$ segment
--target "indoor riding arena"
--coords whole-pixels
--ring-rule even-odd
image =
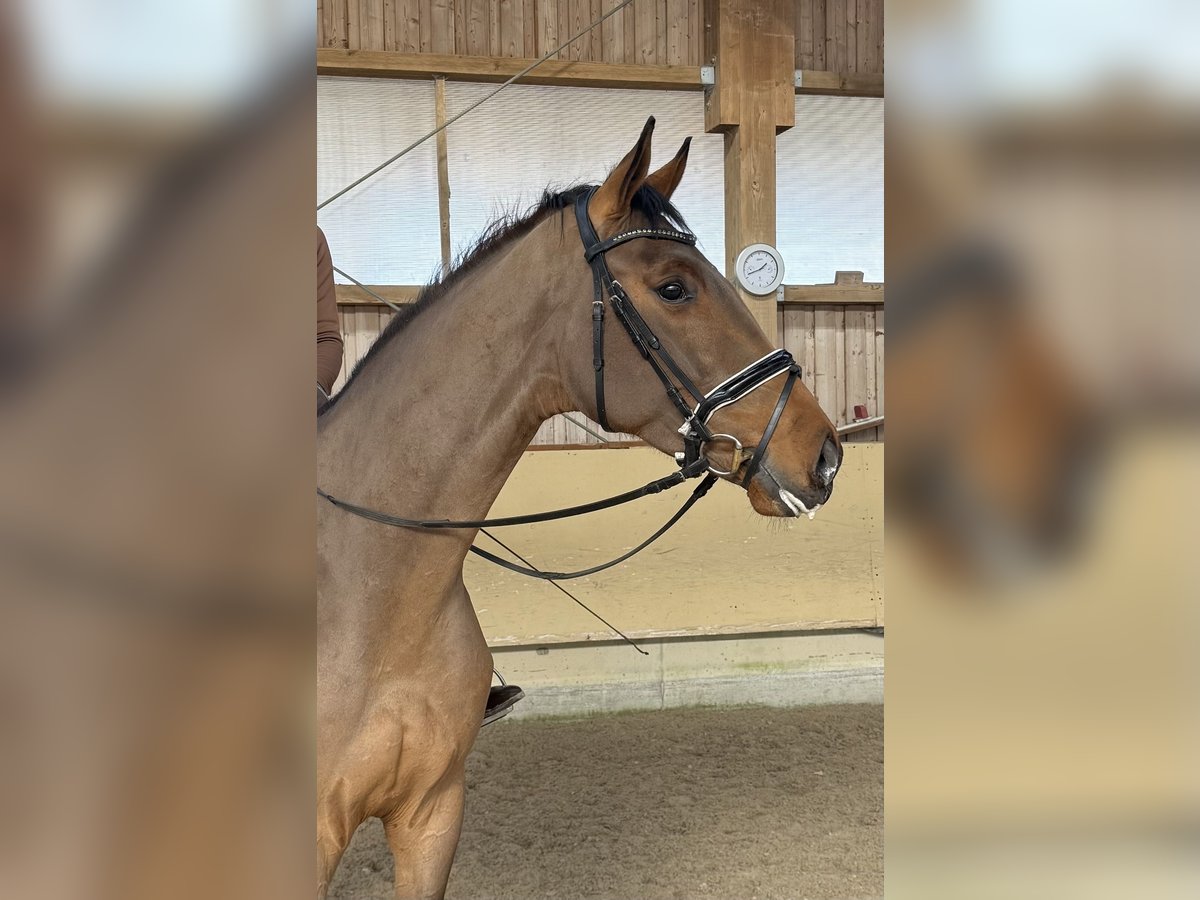
[[[720,478],[686,515],[642,551],[608,568],[571,579],[532,578],[468,554],[463,577],[500,684],[518,685],[525,697],[480,731],[467,760],[465,816],[445,896],[465,898],[877,898],[883,896],[883,516],[885,320],[883,254],[883,2],[871,0],[318,0],[318,217],[334,268],[344,358],[333,401],[394,316],[411,317],[423,285],[465,283],[459,268],[507,252],[503,244],[548,192],[596,184],[591,215],[618,168],[646,148],[650,180],[664,189],[680,216],[664,239],[635,239],[586,261],[570,207],[561,214],[569,240],[559,255],[530,256],[521,277],[582,288],[554,302],[579,304],[579,352],[560,352],[583,372],[580,408],[544,420],[485,515],[491,519],[571,507],[618,495],[681,471],[670,446],[682,415],[661,432],[623,433],[591,404],[593,369],[616,422],[632,391],[619,366],[627,359],[638,390],[671,413],[654,369],[629,346],[636,330],[612,307],[594,360],[594,314],[618,280],[702,395],[685,403],[697,411],[721,386],[731,389],[698,445]],[[542,574],[587,570],[632,551],[673,517],[696,484],[581,515],[479,531],[474,546]],[[667,324],[687,313],[668,286],[638,295],[625,262],[636,253],[692,253],[694,249],[731,283],[739,320],[767,338],[710,376]],[[829,468],[832,493],[816,507],[781,488],[782,512],[767,514],[738,474],[778,458],[800,432],[789,411],[812,395],[832,429],[812,457]],[[383,823],[372,815],[354,834],[328,889],[339,900],[393,897],[393,859]],[[332,494],[394,514],[473,519],[452,504],[411,511],[363,488],[343,468]],[[485,298],[490,316],[514,316],[528,293],[501,279]],[[460,336],[518,356],[544,337],[532,326],[521,340],[493,333]],[[421,419],[431,435],[464,428],[455,402],[440,402]],[[774,365],[752,386],[738,384],[739,367]],[[479,414],[479,442],[490,440],[487,419],[507,409],[498,401]],[[481,251],[480,238],[501,219],[513,226]],[[466,430],[451,456],[478,450]],[[399,548],[412,532],[396,528],[386,536]],[[701,335],[732,347],[741,336]],[[667,364],[663,383],[684,384]],[[412,466],[431,462],[414,448]]]

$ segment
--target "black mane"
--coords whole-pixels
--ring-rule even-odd
[[[333,407],[363,369],[394,336],[404,330],[414,319],[448,293],[468,274],[494,255],[503,247],[529,233],[535,226],[554,213],[572,208],[577,198],[594,186],[585,184],[554,192],[546,189],[538,203],[522,214],[505,214],[489,225],[475,242],[461,253],[450,272],[443,277],[438,277],[422,288],[416,300],[393,315],[390,321],[355,367],[340,391],[320,409],[319,416]],[[647,219],[649,227],[687,230],[686,222],[670,200],[652,187],[643,185],[634,196],[632,210]]]

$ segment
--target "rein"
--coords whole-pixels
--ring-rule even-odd
[[[674,455],[680,468],[671,474],[624,493],[590,503],[532,514],[477,520],[415,519],[393,515],[338,499],[317,487],[317,495],[341,510],[384,525],[415,529],[479,529],[545,522],[597,512],[671,489],[691,479],[704,476],[685,502],[667,522],[640,544],[613,560],[573,572],[550,572],[516,564],[473,545],[468,549],[484,559],[522,575],[552,581],[584,577],[619,564],[645,549],[675,525],[721,476],[733,476],[744,464],[745,448],[734,435],[712,432],[707,426],[712,415],[786,372],[786,379],[761,440],[750,453],[745,475],[738,482],[746,487],[756,473],[801,370],[787,350],[772,351],[703,394],[663,346],[608,267],[605,254],[614,247],[634,239],[670,240],[694,246],[697,238],[689,232],[654,228],[634,229],[600,241],[586,209],[596,187],[576,197],[574,209],[584,247],[584,259],[592,270],[594,287],[592,310],[596,404],[599,424],[611,432],[605,401],[604,350],[605,297],[638,351],[649,364],[684,421],[679,430],[686,448]],[[715,469],[704,454],[705,445],[722,440],[733,444],[733,460],[728,471]],[[694,408],[687,403],[675,381],[695,400]]]

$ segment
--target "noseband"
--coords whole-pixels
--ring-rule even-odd
[[[614,247],[635,239],[671,240],[694,247],[697,238],[691,233],[662,228],[633,229],[601,241],[588,215],[588,203],[598,188],[592,188],[575,199],[574,209],[586,260],[593,274],[594,292],[592,311],[596,406],[599,424],[608,431],[616,431],[608,422],[605,398],[604,351],[605,298],[642,357],[648,362],[684,421],[679,430],[684,442],[684,450],[675,456],[681,468],[690,469],[703,457],[705,444],[728,441],[733,447],[730,470],[719,470],[708,464],[709,473],[731,477],[741,468],[746,451],[735,436],[710,431],[707,423],[717,410],[737,402],[785,371],[788,375],[759,444],[749,454],[749,465],[740,483],[747,487],[758,470],[768,444],[777,427],[789,396],[802,371],[786,349],[774,350],[728,378],[706,393],[702,393],[676,362],[638,312],[626,290],[611,274],[605,254]],[[695,407],[686,402],[680,388],[691,396]]]

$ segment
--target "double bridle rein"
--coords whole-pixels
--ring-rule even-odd
[[[642,357],[649,363],[684,421],[678,432],[683,436],[684,450],[675,454],[679,469],[667,476],[630,491],[588,504],[526,515],[477,520],[412,519],[392,515],[343,501],[317,488],[318,495],[340,509],[381,524],[415,529],[474,529],[536,523],[577,516],[609,508],[670,489],[690,479],[704,476],[689,498],[666,523],[642,543],[611,561],[573,572],[550,572],[519,565],[472,545],[470,551],[518,574],[553,581],[584,577],[626,561],[662,536],[711,488],[719,476],[733,476],[745,464],[747,469],[738,482],[747,487],[758,470],[801,370],[787,349],[774,350],[706,392],[701,392],[663,346],[608,267],[605,254],[614,247],[635,239],[671,240],[694,247],[697,238],[691,233],[663,228],[638,228],[600,241],[586,209],[597,188],[593,187],[575,198],[574,210],[584,248],[584,257],[593,274],[594,296],[592,305],[593,357],[598,424],[610,432],[605,399],[604,348],[605,298]],[[716,411],[740,400],[785,371],[787,377],[763,435],[745,463],[746,450],[736,436],[712,432],[707,424]],[[705,445],[726,441],[733,447],[730,470],[715,469],[704,454]],[[680,386],[696,403],[691,407],[684,398]]]

